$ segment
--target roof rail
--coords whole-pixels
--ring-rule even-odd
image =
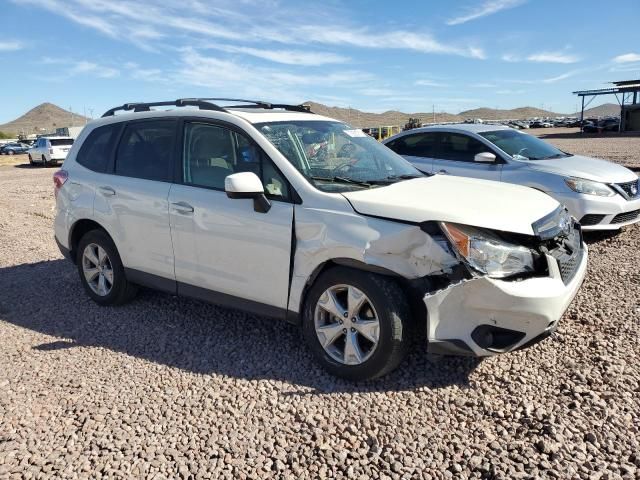
[[[134,112],[149,111],[151,107],[162,106],[176,106],[180,107],[187,106],[197,106],[201,110],[226,111],[221,107],[213,103],[212,103],[198,99],[177,99],[179,100],[172,101],[140,103],[126,103],[121,106],[112,108],[103,114],[102,117],[113,116],[118,111],[129,111],[133,110]]]
[[[227,98],[182,98],[175,101],[128,103],[110,109],[101,116],[104,117],[112,116],[118,111],[132,111],[137,112],[146,111],[150,111],[151,107],[164,106],[176,106],[180,107],[187,106],[197,106],[200,110],[225,111],[230,108],[248,108],[281,109],[300,112],[311,113],[310,105],[304,104],[297,105],[281,104],[273,104],[268,102],[251,100]],[[246,103],[248,105],[234,105],[222,107],[211,101],[238,102]]]

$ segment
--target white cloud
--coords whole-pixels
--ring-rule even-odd
[[[297,50],[279,50],[261,49],[249,47],[226,45],[207,45],[207,48],[215,49],[226,52],[244,54],[278,63],[293,65],[298,65],[311,66],[340,63],[345,63],[350,60],[348,57],[328,52],[316,52]]]
[[[515,54],[503,54],[501,58],[502,58],[503,61],[510,62],[517,62],[521,61],[521,57]]]
[[[227,2],[227,8],[205,5],[195,0],[166,0],[160,3],[143,0],[133,3],[120,0],[76,0],[65,2],[58,0],[13,0],[17,3],[36,5],[110,37],[132,42],[139,46],[146,46],[171,34],[184,44],[193,45],[203,38],[224,40],[229,43],[245,44],[270,42],[291,45],[303,45],[316,44],[374,49],[401,49],[427,53],[446,54],[485,59],[485,52],[477,45],[456,45],[437,40],[431,34],[400,30],[377,31],[355,24],[350,24],[341,18],[328,16],[331,9],[324,8],[305,7],[301,18],[314,18],[318,23],[306,23],[291,21],[292,15],[289,9],[280,13],[268,2]],[[300,58],[307,59],[307,52],[266,50],[246,46],[246,53],[279,63],[291,63],[297,53]],[[334,55],[332,63],[343,63],[340,55]]]
[[[458,25],[503,11],[523,4],[527,0],[487,0],[478,6],[470,9],[465,13],[446,21],[447,25]]]
[[[24,48],[24,46],[21,42],[12,40],[9,40],[5,41],[0,41],[0,52],[7,51],[16,51],[20,50]]]
[[[582,72],[582,70],[573,70],[575,71],[571,71],[552,77],[543,79],[542,82],[547,84],[551,83],[555,83],[562,80],[572,77],[577,74]]]
[[[625,54],[614,57],[612,61],[615,63],[623,63],[640,62],[640,54],[638,53],[628,53],[626,54]]]
[[[503,54],[501,58],[503,61],[512,63],[517,62],[527,61],[541,63],[552,63],[569,64],[578,62],[582,59],[576,55],[564,52],[565,51],[548,51],[546,52],[541,52],[529,54],[528,56],[522,56],[518,54],[510,53]]]
[[[476,88],[493,88],[497,87],[497,85],[492,83],[473,83],[475,84],[470,84],[469,87]]]
[[[92,62],[84,60],[75,60],[55,57],[43,57],[41,60],[43,64],[53,65],[57,65],[61,67],[60,73],[52,73],[52,79],[61,80],[81,75],[89,75],[94,77],[108,79],[118,77],[121,72],[117,69]]]
[[[527,57],[527,60],[534,62],[553,63],[569,64],[578,62],[581,60],[578,56],[561,52],[556,51],[554,52],[541,52],[532,54]]]
[[[422,79],[414,82],[415,86],[437,87],[436,88],[442,87],[446,87],[446,85],[442,83],[431,80],[426,79]]]

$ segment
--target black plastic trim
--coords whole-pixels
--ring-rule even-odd
[[[57,237],[54,236],[55,241],[61,253],[65,258],[65,259],[69,260],[73,262],[73,259],[71,255],[70,249],[67,248],[62,245],[57,238]]]
[[[273,306],[231,295],[214,291],[180,282],[177,282],[177,289],[178,295],[186,296],[229,308],[232,308],[259,315],[283,320],[287,320],[287,309]]]
[[[150,288],[161,291],[173,294],[173,295],[177,294],[177,286],[176,281],[134,269],[128,268],[125,267],[125,275],[127,279],[133,283]]]

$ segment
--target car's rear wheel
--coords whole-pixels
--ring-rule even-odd
[[[7,155],[13,155],[16,153],[12,150],[7,150]]]
[[[137,291],[137,287],[126,279],[124,268],[115,245],[109,236],[103,230],[92,230],[84,235],[78,244],[77,253],[77,266],[81,281],[86,292],[95,302],[101,305],[118,305],[126,302],[133,298]]]
[[[28,156],[28,157],[30,165],[32,165],[33,167],[34,163],[33,159],[30,153]]]
[[[308,294],[303,313],[303,334],[312,351],[324,368],[334,375],[351,380],[365,380],[382,376],[396,368],[407,354],[411,338],[410,326],[411,322],[409,305],[406,297],[396,282],[389,277],[343,267],[337,267],[326,271],[317,279]]]
[[[42,164],[45,168],[47,165],[47,161],[45,155],[42,155],[41,162],[42,160]]]

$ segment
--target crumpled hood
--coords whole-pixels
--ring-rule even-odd
[[[533,235],[532,223],[554,211],[560,204],[551,197],[532,188],[492,181],[442,175],[420,178],[398,182],[388,186],[343,193],[355,210],[361,214],[419,223],[426,221],[445,221],[510,232]]]
[[[542,160],[535,160],[523,162],[531,168],[535,170],[540,170],[565,176],[569,176],[587,179],[605,183],[620,183],[632,181],[638,176],[635,173],[621,165],[609,161],[578,155],[556,159]]]

